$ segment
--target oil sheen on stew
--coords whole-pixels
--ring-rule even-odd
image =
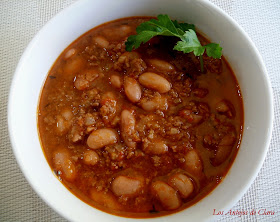
[[[80,199],[94,207],[109,213],[126,217],[155,217],[170,214],[185,209],[203,198],[217,186],[226,175],[234,160],[241,141],[243,122],[243,105],[239,85],[230,67],[224,58],[214,59],[204,56],[204,73],[200,73],[200,60],[191,53],[185,54],[172,49],[177,40],[169,37],[155,37],[135,51],[125,52],[125,42],[128,36],[136,33],[136,27],[150,17],[131,17],[110,22],[94,28],[73,42],[59,57],[50,71],[42,90],[38,111],[38,126],[42,147],[48,162],[54,173],[65,186]],[[199,34],[202,45],[209,41]]]

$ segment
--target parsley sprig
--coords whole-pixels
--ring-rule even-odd
[[[210,43],[206,45],[201,45],[195,31],[195,26],[192,24],[184,23],[180,23],[175,20],[171,20],[168,15],[158,15],[156,19],[152,19],[149,21],[140,24],[136,29],[137,34],[129,36],[126,42],[126,50],[131,51],[138,48],[142,43],[146,43],[152,38],[156,36],[174,36],[180,39],[176,44],[173,49],[179,51],[181,51],[185,53],[189,53],[193,52],[195,56],[200,56],[201,70],[203,73],[203,61],[202,56],[206,50],[206,54],[210,57],[217,58],[221,58],[222,54],[222,49],[219,44],[214,43]]]

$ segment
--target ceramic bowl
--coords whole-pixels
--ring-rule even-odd
[[[37,109],[40,92],[47,74],[53,64],[62,51],[72,42],[87,31],[98,25],[108,21],[124,17],[135,16],[155,16],[159,14],[167,14],[173,19],[195,24],[211,41],[220,43],[223,48],[223,53],[233,70],[239,82],[243,96],[245,117],[243,139],[236,159],[228,174],[218,187],[207,196],[196,204],[180,212],[167,216],[144,220],[149,221],[203,221],[211,219],[215,219],[214,210],[226,210],[233,206],[242,196],[253,182],[264,161],[269,145],[271,137],[273,116],[273,106],[272,91],[266,69],[259,53],[251,40],[241,27],[229,16],[216,6],[207,0],[123,0],[81,0],[62,11],[47,23],[32,40],[26,49],[19,62],[11,85],[8,109],[8,120],[10,136],[14,153],[21,170],[32,187],[47,204],[64,217],[70,221],[123,221],[132,221],[136,219],[118,217],[98,210],[88,205],[69,192],[53,174],[46,160],[41,148],[38,136],[37,123]]]

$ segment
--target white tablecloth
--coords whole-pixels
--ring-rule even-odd
[[[24,49],[35,34],[44,24],[58,12],[75,1],[73,0],[0,0],[0,72],[1,76],[0,87],[0,181],[0,221],[66,221],[62,217],[55,212],[43,202],[31,188],[23,176],[17,164],[13,155],[7,129],[7,104],[9,88],[14,71],[18,61]],[[217,221],[280,221],[280,193],[279,189],[280,179],[280,118],[279,114],[280,78],[280,49],[279,45],[280,33],[280,0],[267,0],[263,1],[245,0],[211,0],[230,15],[247,31],[259,50],[264,60],[271,80],[274,93],[275,115],[273,137],[265,162],[257,178],[247,192],[242,198],[231,210],[243,210],[247,211],[265,209],[268,211],[274,211],[275,215],[235,216],[216,216]]]

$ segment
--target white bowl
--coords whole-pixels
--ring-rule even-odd
[[[132,221],[133,219],[119,217],[102,212],[86,204],[77,198],[66,189],[53,174],[41,149],[37,129],[37,108],[40,91],[48,72],[58,56],[70,43],[87,31],[98,25],[108,21],[123,17],[142,15],[148,15],[167,14],[176,19],[194,24],[214,42],[219,42],[223,48],[223,53],[234,71],[240,85],[243,97],[245,113],[244,133],[241,146],[235,161],[227,176],[219,186],[205,198],[190,208],[175,214],[153,219],[145,219],[149,221],[201,221],[214,218],[212,209],[221,210],[226,210],[233,206],[242,196],[254,180],[263,163],[271,138],[273,115],[273,107],[272,90],[264,64],[256,48],[248,36],[237,23],[220,9],[207,0],[176,0],[172,1],[168,0],[81,0],[61,12],[46,24],[30,43],[22,56],[15,73],[10,92],[8,114],[9,132],[15,156],[22,171],[33,188],[46,203],[63,216],[71,221]]]

